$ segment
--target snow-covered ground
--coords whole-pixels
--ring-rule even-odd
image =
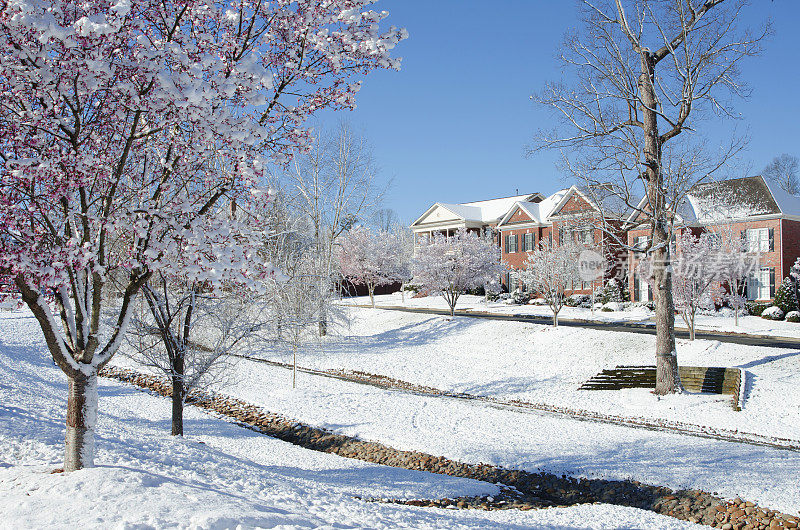
[[[719,312],[699,314],[696,319],[696,329],[770,336],[800,338],[800,324],[783,321],[772,321],[749,315],[739,317],[739,326],[736,325],[732,312],[727,308]],[[653,312],[642,306],[634,306],[625,310],[608,312],[583,308],[565,307],[559,312],[559,318],[605,322],[622,322],[653,323]],[[502,302],[486,302],[483,296],[464,295],[459,298],[456,310],[483,311],[499,314],[531,315],[552,318],[552,313],[548,306],[506,304]],[[379,295],[375,297],[377,306],[400,306],[423,308],[450,309],[441,296],[432,296],[416,298],[407,295],[404,302],[399,292],[387,295]],[[368,297],[354,297],[341,300],[343,304],[351,304],[366,305],[370,303]],[[676,327],[681,328],[685,326],[680,316],[676,316]]]
[[[800,441],[800,351],[739,345],[706,340],[678,340],[678,361],[684,365],[738,367],[746,369],[747,381],[743,411],[733,411],[731,395],[689,393],[658,398],[647,389],[629,389],[618,391],[594,391],[578,390],[581,384],[603,369],[621,365],[654,365],[655,337],[651,335],[507,321],[447,317],[367,308],[349,308],[349,325],[334,330],[335,335],[309,346],[299,357],[299,364],[313,368],[354,370],[383,375],[438,389],[631,417],[655,418]],[[284,355],[266,350],[260,354],[272,360],[289,361]]]
[[[379,441],[400,449],[421,451],[471,463],[481,462],[532,471],[542,470],[592,478],[631,479],[678,488],[698,488],[732,498],[738,495],[771,508],[795,514],[800,510],[800,479],[796,471],[800,465],[800,453],[791,451],[576,420],[544,414],[498,409],[482,403],[385,390],[315,375],[299,374],[298,391],[292,391],[290,371],[253,361],[242,361],[238,366],[238,382],[225,389],[226,393],[288,416],[347,435]],[[387,350],[386,355],[401,361],[402,345]]]
[[[475,481],[379,466],[306,450],[235,426],[191,407],[186,410],[186,438],[169,437],[169,401],[108,380],[101,380],[97,467],[68,474],[49,474],[62,463],[66,385],[63,374],[49,361],[38,326],[28,311],[0,312],[0,527],[15,528],[229,528],[402,527],[425,528],[689,528],[693,525],[640,510],[604,505],[532,511],[476,511],[431,509],[363,502],[355,497],[434,498],[493,493],[497,486]],[[299,419],[310,419],[337,429],[372,432],[368,425],[384,425],[390,431],[412,429],[402,418],[385,423],[390,408],[368,412],[371,398],[361,388],[324,386],[320,391],[309,389],[306,380],[298,391],[288,389],[286,372],[272,373],[240,362],[240,383],[233,390],[240,395],[269,397],[253,400],[263,404],[293,403]],[[417,401],[406,412],[421,420],[425,402]],[[353,407],[361,410],[363,418],[347,416]],[[398,440],[398,445],[414,445],[421,440]],[[347,405],[334,414],[337,401]],[[506,447],[499,445],[494,450],[503,453]],[[427,449],[425,442],[416,449]]]
[[[732,410],[729,396],[688,394],[658,399],[643,388],[619,392],[577,391],[578,384],[605,366],[652,363],[653,337],[637,334],[544,326],[524,323],[444,317],[350,307],[350,326],[331,327],[332,335],[300,352],[300,365],[367,371],[439,388],[507,398],[516,398],[635,416],[658,417],[798,439],[800,393],[797,374],[798,352],[699,341],[679,343],[681,361],[688,364],[735,365],[746,366],[751,380],[743,413]],[[315,375],[299,374],[298,390],[292,390],[289,370],[247,360],[237,363],[235,382],[221,390],[228,394],[313,425],[406,450],[416,450],[471,463],[482,462],[533,471],[542,470],[579,476],[637,480],[679,488],[698,488],[732,498],[737,496],[796,515],[800,509],[799,452],[584,421],[528,411],[498,409],[485,403],[391,391]],[[264,346],[256,354],[285,362],[290,360]]]

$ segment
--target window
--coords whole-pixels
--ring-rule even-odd
[[[717,233],[707,233],[706,236],[710,243],[711,248],[716,249],[720,249],[722,246],[722,236]]]
[[[774,297],[775,282],[774,269],[767,267],[763,267],[749,275],[746,282],[747,298],[750,300],[768,300]]]
[[[648,245],[649,241],[649,236],[637,236],[635,240],[634,248],[638,251],[643,252]]]
[[[588,245],[594,243],[594,233],[593,229],[589,228],[579,229],[574,232],[574,239],[576,243]]]
[[[522,252],[529,252],[534,250],[534,241],[535,241],[533,233],[527,233],[523,235]]]
[[[746,238],[748,252],[770,252],[774,250],[774,233],[773,229],[767,228],[757,228],[753,229],[747,229],[744,237]]]
[[[634,301],[647,302],[652,300],[652,290],[649,284],[646,279],[637,273],[634,273]]]
[[[511,234],[506,236],[506,253],[516,253],[517,251],[518,235]]]

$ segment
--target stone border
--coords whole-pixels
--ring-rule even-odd
[[[216,413],[250,429],[305,448],[378,464],[472,479],[501,485],[504,494],[496,497],[470,497],[461,499],[385,501],[417,506],[494,509],[528,509],[600,502],[649,510],[660,514],[728,530],[734,529],[798,528],[798,517],[762,508],[740,499],[726,501],[701,490],[674,490],[633,481],[575,478],[543,472],[536,473],[484,464],[470,464],[415,451],[401,451],[377,442],[365,441],[306,425],[279,415],[266,412],[247,402],[217,393],[194,391],[188,396],[187,403]],[[122,368],[106,366],[100,375],[151,391],[162,396],[171,396],[171,386],[165,379]]]

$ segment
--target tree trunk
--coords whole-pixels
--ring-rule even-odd
[[[82,375],[68,378],[68,393],[65,446],[64,471],[69,472],[94,466],[93,462],[95,439],[94,430],[96,422],[98,394],[96,373],[89,376]]]
[[[652,266],[655,288],[654,292],[656,335],[656,384],[655,393],[661,395],[681,391],[675,344],[674,323],[675,314],[672,293],[671,262],[667,224],[666,200],[663,188],[662,157],[662,147],[658,129],[657,112],[659,105],[654,86],[655,59],[649,50],[643,50],[640,54],[641,72],[637,81],[638,89],[641,99],[641,109],[644,135],[644,159],[648,204],[653,219],[652,234]]]
[[[372,308],[375,308],[375,303],[374,294],[375,286],[373,285],[368,285],[368,291],[371,304]]]
[[[172,375],[172,420],[171,435],[176,436],[183,436],[183,414],[184,404],[183,393],[184,393],[182,376]]]
[[[327,319],[323,318],[319,320],[318,325],[318,332],[319,336],[326,336],[327,334]]]
[[[654,295],[656,330],[656,381],[655,394],[659,395],[680,392],[681,387],[676,350],[674,325],[675,313],[672,294],[672,281],[671,272],[669,267],[670,259],[669,244],[664,242],[666,234],[663,230],[655,230],[657,235],[654,239],[654,245],[662,245],[653,254],[653,272],[655,288]]]
[[[553,310],[553,325],[554,327],[558,327],[558,312],[555,310]]]
[[[293,347],[293,353],[292,376],[292,388],[296,388],[297,370],[297,347],[295,344]]]

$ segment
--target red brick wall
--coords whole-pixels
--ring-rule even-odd
[[[690,232],[696,236],[703,232],[711,232],[723,230],[730,230],[734,237],[739,237],[740,233],[748,229],[761,228],[772,228],[774,232],[774,251],[762,253],[760,267],[771,267],[775,269],[775,275],[776,289],[783,277],[788,276],[788,271],[795,259],[800,256],[800,222],[774,219],[756,220],[733,223],[729,225],[714,225],[700,228],[694,227],[689,228]],[[631,251],[629,265],[629,292],[634,293],[634,272],[638,263]],[[628,244],[632,246],[638,236],[650,236],[650,230],[645,228],[628,231]],[[786,234],[782,230],[782,225],[786,230]],[[783,261],[780,260],[783,253]]]
[[[782,236],[781,241],[783,252],[783,270],[780,278],[788,276],[791,267],[800,256],[800,221],[787,220],[783,219],[781,223],[781,232]]]

